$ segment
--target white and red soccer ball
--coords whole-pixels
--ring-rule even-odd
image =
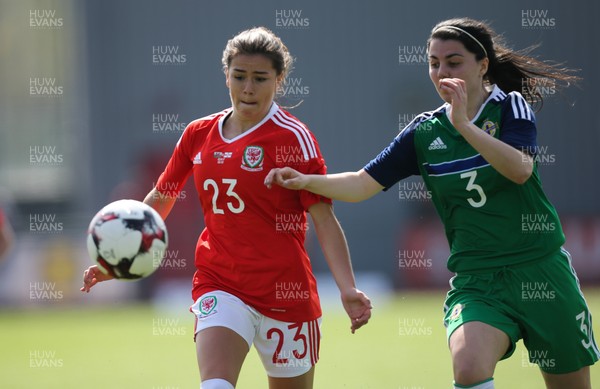
[[[107,205],[96,214],[89,225],[87,239],[87,248],[91,259],[97,263],[99,269],[104,273],[119,279],[133,280],[147,277],[155,271],[160,266],[168,244],[168,236],[166,226],[160,215],[151,207],[139,201],[133,200],[118,200]]]

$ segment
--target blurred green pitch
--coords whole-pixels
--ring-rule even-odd
[[[193,316],[186,312],[174,316],[156,311],[148,306],[125,306],[69,309],[59,307],[21,311],[4,311],[0,313],[0,388],[116,388],[179,389],[199,387],[194,345],[192,340]],[[349,322],[337,303],[335,308],[326,303],[322,329],[321,358],[316,371],[315,388],[431,389],[449,388],[452,380],[449,356],[446,346],[441,310],[444,290],[425,293],[405,292],[386,302],[374,300],[375,309],[371,322],[354,335],[349,332]],[[495,376],[497,388],[526,389],[544,388],[538,368],[528,363],[526,352],[521,342],[513,357],[499,364]],[[266,377],[256,352],[252,349],[242,370],[237,388],[266,389]],[[600,289],[583,289],[593,313],[600,316]],[[592,381],[600,385],[600,366],[592,366]],[[596,335],[600,334],[600,328],[595,324]]]

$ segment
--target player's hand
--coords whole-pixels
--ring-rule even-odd
[[[265,178],[264,183],[268,188],[272,187],[273,183],[285,188],[290,189],[297,190],[304,189],[308,183],[307,177],[303,174],[293,169],[288,167],[282,168],[275,168],[271,170]]]
[[[357,329],[368,323],[371,316],[372,305],[370,299],[360,290],[353,288],[342,293],[341,297],[343,306],[351,320],[351,332],[354,334]]]
[[[99,270],[97,265],[93,265],[84,271],[83,276],[83,286],[79,289],[83,292],[89,293],[90,289],[99,282],[109,280],[115,278],[105,274]]]
[[[451,105],[450,120],[455,128],[460,132],[462,126],[469,123],[470,121],[467,114],[467,105],[468,99],[466,85],[464,80],[456,78],[447,78],[440,80],[440,90],[445,91],[451,97]]]

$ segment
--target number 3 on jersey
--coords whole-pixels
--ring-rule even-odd
[[[466,191],[476,191],[480,198],[477,202],[472,198],[467,198],[468,203],[473,207],[477,208],[481,207],[486,203],[487,199],[482,187],[474,183],[477,176],[477,170],[472,170],[474,171],[465,172],[460,175],[460,178],[468,178],[468,182],[466,186]]]
[[[243,212],[245,205],[243,201],[239,196],[234,190],[235,186],[237,183],[237,179],[231,179],[223,178],[222,183],[228,185],[225,196],[235,199],[235,202],[227,201],[227,208],[233,213],[237,214]],[[207,179],[204,181],[203,188],[204,190],[208,190],[209,187],[213,187],[214,191],[212,198],[212,208],[214,214],[224,214],[224,210],[217,207],[217,201],[220,195],[219,191],[219,187],[216,181],[212,179]]]

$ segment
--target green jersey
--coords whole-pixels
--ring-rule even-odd
[[[454,272],[476,271],[536,260],[558,250],[564,242],[564,236],[557,213],[544,194],[535,162],[532,176],[522,185],[514,183],[500,174],[463,138],[450,122],[448,115],[449,104],[445,104],[436,110],[419,115],[395,138],[393,142],[365,167],[366,171],[387,190],[399,180],[415,174],[421,175],[444,225],[451,252],[448,262],[448,269]],[[535,117],[530,107],[518,92],[505,93],[495,86],[472,122],[488,134],[534,157],[537,151]]]

